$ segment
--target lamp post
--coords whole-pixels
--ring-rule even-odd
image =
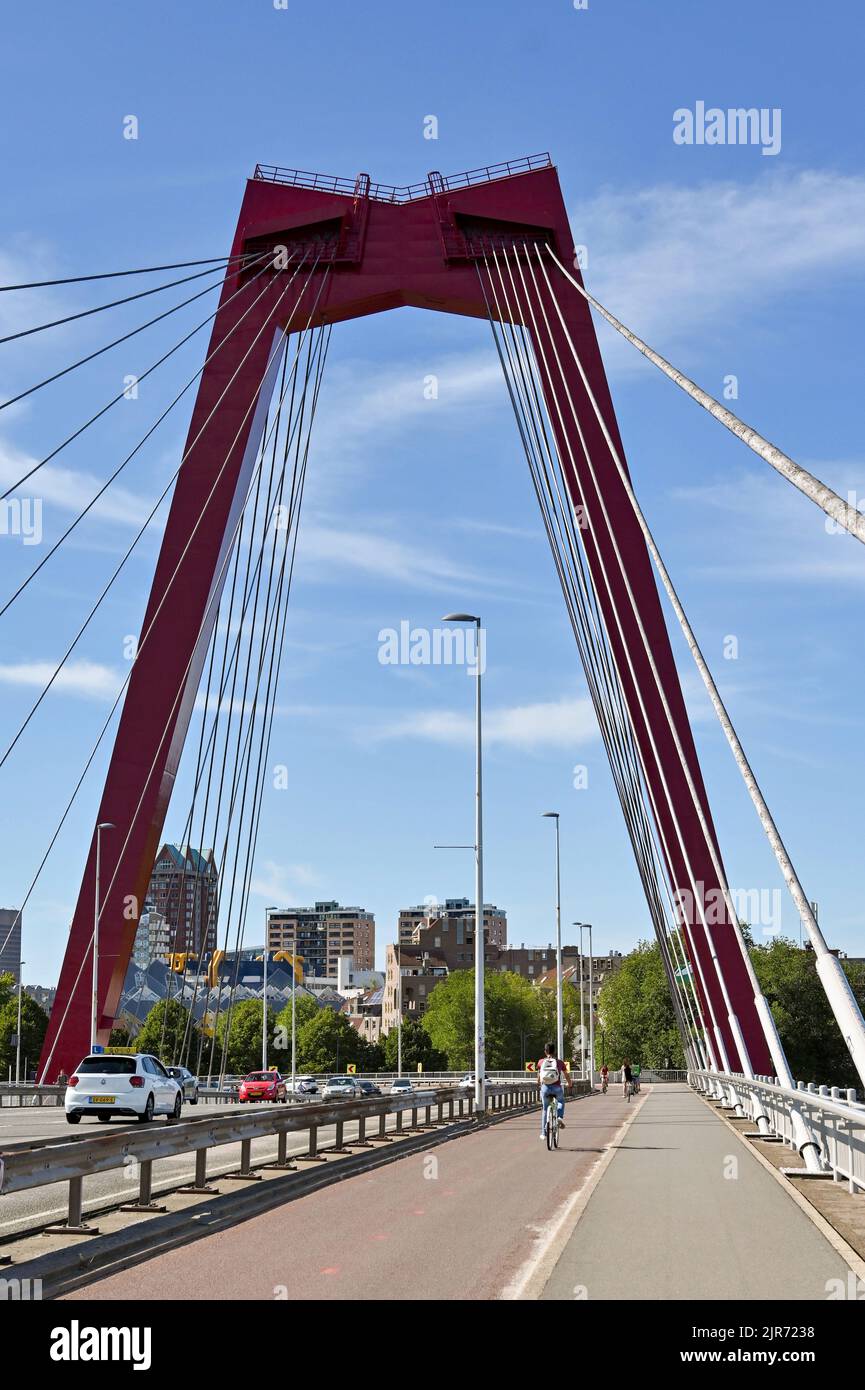
[[[585,1035],[584,1012],[584,968],[583,945],[583,935],[584,923],[574,921],[573,925],[579,928],[580,933],[578,954],[580,978],[580,1069],[581,1079],[585,1078]]]
[[[115,828],[113,823],[104,822],[97,824],[96,833],[95,895],[94,914],[92,981],[91,1034],[90,1050],[92,1053],[97,1044],[99,1008],[98,1003],[98,960],[99,922],[101,909],[100,900],[101,836],[101,832],[105,829]]]
[[[481,621],[478,616],[463,613],[445,615],[442,621],[450,623],[473,623],[476,629],[476,726],[475,859],[475,1113],[480,1117],[484,1112],[485,1045],[484,1030],[484,962],[483,861],[482,767],[481,644]]]
[[[586,924],[589,936],[589,984],[588,993],[589,1015],[589,1073],[590,1085],[593,1085],[593,1081],[595,1066],[594,1037],[594,1009],[593,986],[593,961],[592,924]]]
[[[292,950],[292,961],[291,1032],[291,1065],[292,1097],[296,1097],[296,985],[297,963],[297,917],[293,921]],[[311,929],[319,932],[325,929],[321,926],[313,924]]]
[[[269,918],[270,913],[277,910],[275,906],[265,908],[265,925],[263,955],[263,993],[262,1016],[262,1071],[267,1071],[267,989]]]
[[[397,1076],[402,1077],[402,984],[401,961],[401,944],[398,937],[396,945],[397,999],[397,1016],[398,1055]]]
[[[556,852],[555,859],[556,891],[556,1010],[557,1028],[557,1058],[562,1058],[564,1049],[563,1010],[563,986],[562,963],[561,930],[560,854],[559,813],[551,812],[542,813],[545,818],[554,819]]]
[[[19,974],[17,1020],[16,1067],[16,1085],[20,1085],[21,1057],[22,1004],[23,976],[23,966],[26,962],[22,959],[19,962]]]

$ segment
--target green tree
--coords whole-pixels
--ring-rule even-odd
[[[474,1053],[474,970],[469,970],[453,971],[432,990],[421,1023],[435,1050],[447,1057],[447,1067],[451,1070],[467,1070],[472,1064]]]
[[[25,1067],[31,1071],[37,1064],[48,1025],[48,1016],[37,1002],[24,992],[21,999],[21,1053],[22,1081],[25,1075]],[[8,1075],[10,1066],[14,1077],[18,1047],[11,1040],[17,1034],[18,1016],[18,994],[16,988],[0,1007],[0,1073],[4,1077]]]
[[[420,1020],[409,1019],[403,1021],[402,1032],[402,1059],[404,1072],[415,1072],[420,1062],[425,1072],[443,1070],[447,1069],[447,1056],[435,1049],[428,1033]],[[382,1070],[396,1072],[398,1065],[398,1031],[395,1026],[384,1038],[382,1050]]]
[[[291,1064],[292,1011],[290,1001],[276,1016],[271,1038],[272,1061],[284,1072],[290,1072]],[[313,996],[307,993],[298,993],[295,1003],[295,1030],[298,1037],[302,1027],[317,1015],[321,1006]]]
[[[214,1050],[214,1069],[218,1072],[228,1027],[228,1043],[225,1053],[225,1073],[241,1075],[261,1068],[262,1052],[262,1003],[257,999],[237,1001],[230,1012],[230,1026],[228,1008],[220,1015],[216,1046]],[[268,1009],[267,1018],[268,1035],[271,1040],[274,1035],[275,1018],[272,1010]],[[280,1065],[279,1058],[268,1055],[268,1065]]]
[[[328,1007],[324,1007],[299,1030],[297,1038],[298,1069],[311,1072],[344,1072],[348,1064],[355,1064],[359,1071],[371,1070],[370,1062],[374,1060],[375,1051],[350,1023],[347,1016]]]
[[[109,1041],[109,1046],[128,1046],[132,1040],[130,1032],[128,1028],[121,1026],[115,1026],[111,1031]]]
[[[783,937],[776,937],[767,945],[755,946],[750,953],[760,985],[770,1005],[794,1077],[798,1080],[846,1087],[859,1085],[860,1081],[831,1010],[816,970],[814,953]],[[865,965],[844,961],[843,965],[854,994],[861,1008],[865,1007]]]
[[[177,1064],[186,1035],[191,1057],[196,1057],[198,1032],[194,1024],[189,1026],[189,1032],[192,1036],[190,1041],[187,1034],[188,1010],[177,1000],[162,1000],[152,1007],[135,1039],[136,1050],[157,1056],[165,1065]]]
[[[491,1069],[522,1070],[526,1061],[535,1059],[542,1053],[545,1042],[556,1038],[556,990],[539,989],[525,978],[513,972],[489,972],[485,975],[484,998],[487,1066]],[[422,1024],[436,1050],[446,1057],[449,1070],[471,1069],[474,1061],[474,970],[453,971],[432,992]],[[566,984],[563,994],[565,1057],[574,1056],[579,1022],[579,993]]]
[[[17,994],[17,988],[14,975],[10,972],[0,972],[0,1007],[1,1009],[13,994]]]
[[[624,958],[621,967],[603,984],[599,998],[598,1018],[604,1033],[604,1055],[608,1066],[619,1067],[625,1058],[649,1067],[684,1067],[684,1055],[659,945],[643,941],[632,954]],[[600,1059],[600,1049],[596,1038],[596,1051]]]

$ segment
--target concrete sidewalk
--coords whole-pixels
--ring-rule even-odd
[[[847,1279],[848,1265],[793,1200],[710,1108],[684,1085],[656,1086],[645,1101],[595,1188],[542,1294],[543,1299],[708,1300],[741,1299],[826,1300],[828,1279]]]

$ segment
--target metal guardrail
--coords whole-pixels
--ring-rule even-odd
[[[69,1184],[67,1220],[55,1228],[71,1234],[91,1234],[83,1218],[83,1180],[97,1173],[136,1166],[139,1179],[138,1201],[124,1204],[124,1210],[152,1211],[152,1165],[159,1160],[195,1153],[195,1179],[180,1191],[207,1194],[207,1157],[211,1148],[240,1143],[240,1168],[231,1177],[254,1179],[256,1166],[290,1170],[294,1165],[286,1150],[291,1133],[309,1132],[307,1151],[293,1157],[296,1162],[320,1162],[319,1130],[335,1127],[335,1142],[328,1151],[343,1152],[346,1146],[369,1147],[372,1142],[392,1142],[386,1130],[388,1116],[396,1115],[395,1133],[402,1133],[404,1115],[410,1114],[409,1133],[473,1115],[474,1094],[454,1088],[435,1090],[431,1088],[403,1096],[378,1096],[363,1100],[269,1107],[142,1128],[48,1142],[15,1144],[0,1150],[0,1196],[62,1182]],[[498,1088],[487,1097],[487,1112],[495,1114],[537,1103],[537,1086],[525,1081],[519,1085]],[[256,1140],[275,1138],[278,1142],[277,1159],[253,1165],[252,1146]],[[357,1125],[357,1137],[346,1142],[345,1132],[347,1124]],[[367,1125],[377,1121],[376,1133],[368,1132]]]
[[[66,1086],[48,1085],[44,1086],[24,1083],[20,1085],[3,1083],[0,1087],[0,1108],[28,1105],[40,1107],[46,1102],[55,1106],[62,1106],[66,1090]]]
[[[402,204],[439,193],[472,186],[553,166],[549,152],[545,152],[445,176],[434,172],[422,183],[398,186],[377,182],[358,182],[368,177],[362,175],[355,179],[258,163],[253,174],[254,179],[349,196],[357,196],[358,192],[374,201]]]
[[[846,1179],[850,1193],[865,1192],[865,1108],[843,1097],[839,1088],[799,1089],[786,1088],[768,1079],[748,1079],[740,1075],[696,1071],[688,1074],[691,1085],[705,1095],[718,1099],[724,1090],[751,1103],[752,1114],[757,1115],[759,1104],[767,1116],[773,1132],[794,1150],[798,1148],[794,1113],[801,1115],[820,1147],[820,1159],[825,1171],[836,1183]]]

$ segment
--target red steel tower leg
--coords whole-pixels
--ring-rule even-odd
[[[290,290],[275,310],[287,273],[274,271],[270,289],[244,318],[262,282],[253,280],[232,300],[244,281],[240,270],[228,276],[213,330],[211,350],[238,326],[203,372],[187,444],[141,632],[148,632],[132,672],[97,819],[118,827],[102,837],[103,908],[100,925],[100,1039],[105,1043],[118,1003],[140,912],[158,846],[216,610],[223,561],[264,425],[272,382],[267,371],[276,332],[286,326],[297,296]],[[353,183],[261,168],[247,184],[231,254],[285,248],[301,269],[295,285],[306,285],[289,327],[334,323],[403,305],[486,319],[487,309],[471,248],[477,236],[548,241],[565,263],[573,264],[573,243],[556,171],[547,158],[488,169],[448,182],[436,174],[414,189],[386,189],[362,175]],[[684,887],[690,883],[612,610],[615,603],[692,868],[708,895],[718,887],[702,834],[609,539],[599,527],[588,535],[587,556],[622,680],[624,693],[670,851],[671,881]],[[559,327],[555,340],[646,632],[709,824],[709,809],[647,551],[621,482],[607,457],[606,446]],[[95,886],[95,834],[74,915],[41,1069],[71,1070],[88,1049],[90,1038],[90,956]],[[772,1069],[745,972],[729,923],[713,929],[721,967],[756,1072]],[[559,304],[611,434],[621,449],[616,420],[588,307],[560,276]],[[567,422],[556,430],[572,501],[598,516],[598,499],[576,430]],[[703,933],[698,923],[687,930],[690,953],[698,953],[733,1067],[740,1063]],[[612,603],[601,572],[602,558],[611,584]]]

